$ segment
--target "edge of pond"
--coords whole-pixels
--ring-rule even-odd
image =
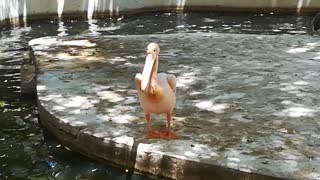
[[[42,126],[51,133],[66,146],[75,151],[81,154],[101,162],[108,163],[116,167],[122,168],[129,171],[129,173],[137,173],[154,177],[163,177],[173,179],[211,179],[213,176],[216,179],[232,179],[269,180],[284,179],[282,178],[260,174],[244,172],[239,170],[233,169],[226,167],[183,159],[153,152],[147,153],[142,150],[139,146],[139,142],[135,141],[133,145],[131,146],[127,144],[110,140],[108,141],[93,136],[85,133],[80,128],[74,127],[64,123],[48,111],[42,106],[42,103],[39,99],[37,102],[39,114],[39,120]],[[155,172],[152,167],[157,167]],[[148,159],[149,163],[146,163],[146,159]],[[159,161],[161,166],[159,168]]]

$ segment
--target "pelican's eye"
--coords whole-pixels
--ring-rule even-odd
[[[154,49],[154,52],[156,52],[156,49]]]

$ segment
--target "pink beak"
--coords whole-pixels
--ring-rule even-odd
[[[142,74],[141,90],[143,93],[148,86],[150,82],[152,73],[153,71],[153,67],[155,63],[155,55],[151,54],[147,54],[144,67]]]

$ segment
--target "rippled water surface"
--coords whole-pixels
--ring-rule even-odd
[[[311,18],[307,16],[282,16],[271,13],[267,14],[218,14],[210,13],[206,14],[192,13],[163,13],[161,14],[147,14],[143,16],[138,16],[118,17],[87,21],[71,20],[66,20],[62,22],[47,20],[30,22],[26,27],[18,27],[14,28],[2,27],[0,38],[0,124],[0,179],[24,178],[35,179],[149,179],[149,178],[136,175],[131,176],[122,169],[117,169],[88,159],[78,154],[71,151],[41,129],[38,123],[35,97],[31,96],[20,96],[20,76],[19,69],[21,64],[29,59],[28,54],[27,42],[32,38],[56,35],[61,36],[80,35],[93,36],[127,34],[159,34],[185,32],[206,32],[229,33],[266,34],[312,34],[310,24]]]

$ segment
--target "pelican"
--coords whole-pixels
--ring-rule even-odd
[[[172,113],[176,103],[176,78],[174,75],[163,73],[157,73],[158,69],[158,62],[159,64],[158,56],[160,52],[159,44],[154,43],[150,43],[147,47],[146,57],[145,62],[144,68],[142,74],[140,73],[136,74],[135,78],[135,82],[138,93],[140,104],[145,114],[145,118],[147,123],[147,132],[144,137],[148,139],[152,139],[162,138],[166,140],[171,140],[177,138],[176,134],[170,130],[171,124]],[[167,122],[167,130],[160,133],[152,129],[150,115],[151,113],[160,114],[166,114]]]

